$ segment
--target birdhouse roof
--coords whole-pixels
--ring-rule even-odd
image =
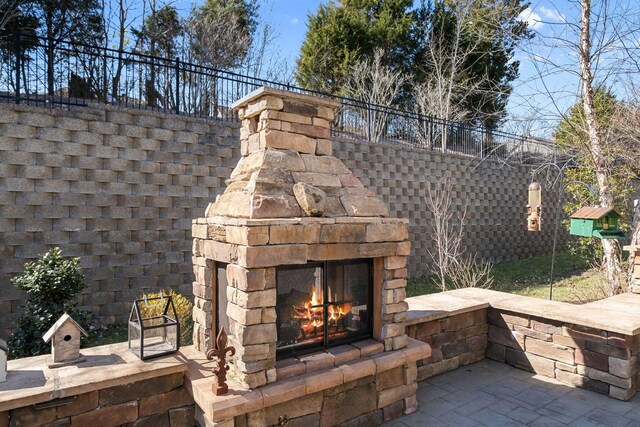
[[[84,335],[88,337],[88,333],[74,320],[65,312],[56,322],[45,334],[42,339],[47,343],[50,341],[53,336],[65,323],[70,322],[74,326]]]
[[[6,342],[4,340],[0,339],[0,350],[7,352],[8,352],[8,348]]]
[[[618,218],[622,216],[613,208],[599,207],[583,207],[570,216],[570,218],[585,219],[598,219],[602,217],[611,213],[615,214]]]

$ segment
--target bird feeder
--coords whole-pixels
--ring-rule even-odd
[[[587,207],[583,207],[570,216],[571,221],[570,226],[570,234],[585,237],[594,237],[602,239],[623,239],[627,236],[619,228],[619,220],[621,216],[615,209],[611,208]]]
[[[145,296],[141,299],[135,300],[130,313],[128,333],[129,349],[141,359],[145,360],[166,355],[176,352],[179,348],[180,327],[172,297],[163,295],[157,297],[149,298]]]
[[[534,182],[529,185],[528,190],[527,221],[527,227],[528,231],[541,231],[541,211],[542,207],[541,194],[541,186],[539,182]]]
[[[7,363],[7,358],[8,348],[5,341],[1,339],[0,340],[0,382],[2,382],[6,381]]]
[[[78,363],[85,360],[84,356],[80,353],[80,339],[81,335],[88,337],[87,332],[74,320],[65,312],[52,327],[47,331],[43,337],[45,343],[51,342],[52,349],[51,354],[51,361],[48,368],[54,368]]]

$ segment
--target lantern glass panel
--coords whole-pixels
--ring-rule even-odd
[[[134,301],[129,322],[129,347],[131,351],[143,360],[170,354],[179,350],[179,324],[171,296],[162,296],[153,298],[145,298]]]

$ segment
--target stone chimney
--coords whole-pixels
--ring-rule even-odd
[[[330,125],[339,102],[263,87],[235,103],[232,108],[237,109],[243,125],[240,131],[242,157],[227,182],[228,186],[217,202],[209,208],[206,217],[224,216],[238,218],[289,218],[305,216],[340,217],[388,217],[388,208],[353,175],[343,163],[332,155],[332,144],[330,138]],[[310,204],[317,209],[315,213],[302,211],[310,209]]]
[[[204,218],[193,220],[194,295],[194,345],[201,351],[207,351],[220,326],[228,325],[229,343],[237,349],[229,375],[245,387],[254,388],[276,380],[277,304],[276,267],[339,260],[370,259],[372,267],[372,338],[382,343],[387,351],[405,347],[408,340],[404,327],[407,305],[405,301],[406,263],[410,248],[406,219],[388,219],[388,209],[332,152],[330,124],[339,105],[336,101],[263,87],[233,104],[241,120],[241,158],[228,180],[225,192],[208,207]]]

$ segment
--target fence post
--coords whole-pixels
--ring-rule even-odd
[[[180,110],[180,90],[179,86],[180,82],[180,59],[176,57],[176,66],[175,73],[176,77],[175,81],[176,89],[175,94],[176,92],[176,97],[175,110],[176,114],[179,114]]]
[[[21,101],[20,93],[21,83],[20,78],[21,60],[20,62],[21,56],[21,44],[20,29],[18,28],[14,34],[15,40],[15,46],[16,56],[15,60],[16,86],[15,103],[20,105]]]
[[[371,142],[372,141],[371,136],[371,106],[367,104],[365,104],[367,109],[367,138],[368,142]]]

